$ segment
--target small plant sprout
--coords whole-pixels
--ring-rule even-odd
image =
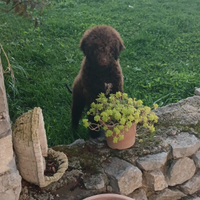
[[[147,107],[149,106],[144,106],[142,101],[134,99],[128,97],[128,94],[119,92],[115,94],[111,94],[107,98],[104,93],[100,93],[96,101],[91,104],[91,107],[87,114],[88,115],[94,116],[94,122],[91,122],[87,119],[83,119],[83,123],[85,127],[94,130],[99,131],[102,127],[105,132],[105,136],[108,137],[113,136],[113,142],[116,143],[124,139],[124,132],[129,130],[133,123],[140,124],[151,132],[155,132],[154,123],[158,122],[158,118],[152,110],[157,108],[159,106],[156,104],[154,104],[153,108]]]

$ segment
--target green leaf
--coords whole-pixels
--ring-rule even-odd
[[[113,138],[113,143],[117,143],[118,142],[118,138],[116,137]]]
[[[120,132],[121,131],[117,128],[119,127],[114,127],[114,132],[118,135]]]
[[[120,120],[120,124],[123,125],[126,123],[126,119],[125,118],[121,118]]]
[[[105,134],[107,138],[108,137],[109,137],[113,135],[113,132],[111,130],[107,130]]]
[[[105,131],[109,128],[107,126],[103,126],[103,130]]]
[[[119,135],[119,138],[118,136],[119,141],[122,141],[124,139],[124,135]]]
[[[99,117],[98,115],[94,117],[94,119],[97,123],[100,119],[100,115]]]
[[[88,128],[90,124],[88,121],[88,119],[83,119],[82,121],[85,128]]]
[[[121,116],[120,112],[116,111],[115,116],[114,116],[116,120],[120,120]]]
[[[128,121],[126,124],[128,129],[130,129],[133,124],[131,121]]]
[[[121,92],[117,92],[116,95],[117,98],[119,98],[123,95],[122,94]]]

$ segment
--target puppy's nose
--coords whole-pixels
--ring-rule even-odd
[[[100,61],[101,65],[105,66],[104,65],[106,66],[108,63],[108,61],[106,57],[102,57]]]
[[[106,58],[102,58],[102,62],[106,62]]]

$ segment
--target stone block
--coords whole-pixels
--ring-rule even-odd
[[[139,158],[136,163],[137,163],[138,167],[143,170],[147,171],[151,171],[159,169],[164,166],[167,160],[168,154],[167,152],[163,152],[161,153],[160,153],[152,155],[148,155],[144,157]]]
[[[194,126],[198,124],[199,123],[200,115],[200,109],[199,104],[200,100],[200,96],[192,96],[194,97],[189,97],[185,99],[178,101],[180,102],[170,104],[166,106],[160,107],[155,111],[157,116],[159,117],[158,123],[165,125],[168,124],[169,126],[180,125],[185,126],[189,126],[193,125]]]
[[[195,95],[196,95],[200,96],[200,88],[195,89],[195,93],[194,91]]]
[[[1,75],[0,76],[0,113],[8,111],[7,102],[7,101],[4,85],[4,81],[3,80],[5,79],[1,78]],[[1,69],[1,65],[0,67]],[[1,70],[0,72],[1,73]]]
[[[168,187],[168,185],[165,179],[165,177],[161,171],[152,171],[150,172],[145,172],[143,173],[145,180],[144,178],[145,184],[146,186],[147,184],[147,186],[155,191],[159,191],[164,189]]]
[[[190,156],[196,152],[200,147],[200,140],[195,136],[185,132],[181,132],[181,133],[177,135],[172,137],[168,137],[166,141],[170,146],[171,144],[173,157],[175,159],[183,157]]]
[[[11,129],[10,123],[8,121],[4,120],[0,120],[0,128],[1,126],[0,131],[0,136],[4,133],[9,131],[9,129]]]
[[[119,193],[126,195],[128,195],[134,191],[136,189],[142,186],[142,173],[138,168],[127,162],[118,158],[112,158],[110,163],[103,163],[102,165],[106,174],[107,174],[110,180],[110,184],[112,187],[114,192]]]
[[[14,190],[13,189],[9,189],[7,190],[2,193],[0,193],[0,199],[3,200],[17,200],[15,196]]]
[[[0,162],[1,160],[0,174],[5,172],[9,170],[10,170],[9,165],[9,164],[13,158],[12,140],[12,136],[10,135],[6,136],[8,137],[4,137],[0,139]]]
[[[199,189],[200,191],[200,171],[198,172],[189,180],[181,186],[181,190],[186,194],[192,194],[198,191]]]
[[[4,83],[3,70],[1,62],[1,58],[0,61],[0,200],[18,200],[19,198],[20,193],[21,189],[21,177],[18,172],[16,167],[15,160],[13,156],[12,132],[11,130],[9,114],[8,113],[8,108],[6,94]]]
[[[171,165],[169,169],[168,170],[167,175],[167,179],[168,185],[173,186],[178,185],[176,184],[181,184],[190,179],[195,174],[196,168],[193,160],[187,157],[186,157],[175,160],[174,160]]]
[[[134,192],[129,195],[129,197],[130,197],[136,200],[147,200],[147,198],[145,190],[141,188],[138,189],[134,191]]]
[[[192,157],[194,161],[197,168],[200,168],[200,151],[198,151],[192,156],[194,157]]]
[[[10,120],[8,112],[8,107],[6,93],[4,83],[3,70],[1,61],[1,57],[0,59],[0,112],[1,118],[5,119],[6,121],[10,122]]]
[[[156,193],[158,194],[153,195],[148,199],[151,200],[177,200],[181,198],[182,197],[186,196],[186,195],[178,190],[177,189],[173,190],[166,188],[165,190],[158,192]]]
[[[6,172],[0,175],[0,188],[1,186],[0,193],[0,200],[4,199],[7,200],[13,199],[14,200],[18,200],[21,190],[21,177],[16,169],[15,161],[13,157],[8,166],[9,166],[9,171]]]
[[[92,175],[87,179],[86,180],[84,183],[84,184],[87,190],[88,189],[93,189],[97,190],[101,189],[105,187],[105,183],[103,178],[101,174],[96,174],[98,175],[94,174],[96,175]]]
[[[76,140],[72,143],[67,146],[71,148],[82,146],[81,147],[85,145],[85,140],[83,139],[78,139]]]

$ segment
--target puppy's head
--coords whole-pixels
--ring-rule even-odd
[[[101,25],[92,28],[86,31],[83,36],[80,42],[80,48],[83,52],[89,62],[91,62],[100,66],[106,66],[114,60],[118,60],[119,55],[121,51],[125,48],[123,44],[123,40],[121,39],[120,35],[116,30],[109,26],[105,25]]]

